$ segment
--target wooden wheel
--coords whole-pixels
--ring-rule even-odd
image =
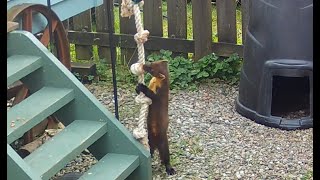
[[[54,55],[70,70],[71,69],[70,52],[69,44],[64,26],[55,13],[46,6],[38,4],[22,4],[13,7],[7,11],[7,21],[14,21],[19,22],[20,20],[22,24],[21,29],[26,31],[33,32],[33,15],[39,14],[47,19],[47,24],[45,28],[34,34],[39,40],[43,45],[49,48],[50,42],[50,37],[49,22],[51,22],[52,38],[53,44],[50,46]],[[29,90],[19,81],[7,89],[7,98],[8,100],[15,97],[13,104],[13,106],[19,103],[29,95]],[[49,116],[47,119],[29,131],[24,135],[24,143],[28,143],[32,141],[36,135],[42,131],[44,131],[47,126],[52,126],[53,124],[57,124],[58,120],[53,116]]]
[[[69,43],[67,37],[65,29],[62,22],[60,21],[58,17],[54,12],[43,5],[37,4],[21,4],[23,5],[18,5],[11,8],[7,13],[7,21],[17,21],[22,20],[22,29],[27,31],[32,32],[33,22],[33,15],[39,13],[46,18],[47,22],[51,22],[52,26],[52,30],[53,38],[54,45],[53,46],[56,51],[56,57],[69,69],[71,68],[70,57]],[[49,26],[48,23],[45,28],[39,32],[37,32],[36,36],[47,48],[50,41]]]

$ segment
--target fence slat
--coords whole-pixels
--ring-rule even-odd
[[[237,39],[236,22],[236,1],[234,0],[216,0],[217,14],[217,23],[218,37],[218,41],[221,42],[233,43],[237,43]]]
[[[241,9],[242,13],[241,11],[242,17],[242,44],[245,44],[245,36],[247,28],[249,21],[249,14],[250,0],[242,0],[241,3]]]
[[[104,4],[103,4],[95,8],[96,22],[96,31],[99,32],[109,32],[108,21],[107,14],[105,9],[106,5]],[[104,59],[105,62],[110,63],[111,63],[111,54],[110,49],[106,47],[98,46],[98,49],[99,59]],[[112,1],[107,1],[110,3],[111,3],[112,10],[110,11],[113,12],[113,4]],[[111,16],[111,19],[114,19],[113,14]]]
[[[73,27],[75,31],[80,31],[91,32],[91,11],[90,9],[88,10],[83,12],[73,17]],[[90,60],[92,56],[92,46],[89,46],[75,45],[76,57],[77,59],[86,60]]]
[[[146,0],[148,1],[144,1],[143,12],[143,18],[144,28],[148,30],[150,33],[150,35],[163,37],[163,31],[162,12],[162,0]]]
[[[121,17],[121,7],[119,11],[120,21],[120,33],[126,34],[130,34],[134,35],[137,32],[133,15],[131,18],[125,17],[126,18]],[[130,65],[138,60],[137,51],[136,53],[135,49],[121,48],[121,62],[128,63],[129,67]],[[121,4],[121,2],[123,1],[119,0],[119,4]]]
[[[146,0],[148,1],[144,1],[143,12],[143,17],[144,29],[148,30],[150,33],[150,35],[156,36],[163,37],[163,28],[162,9],[162,0]],[[150,54],[154,52],[155,51],[150,51],[146,50],[145,53],[146,58],[149,54]]]
[[[193,33],[195,41],[195,51],[194,49],[195,54],[194,59],[197,60],[204,56],[209,54],[213,51],[211,49],[212,39],[212,19],[211,15],[212,13],[211,4],[211,0],[201,0],[201,2],[198,1],[200,0],[192,0],[192,6],[193,28]]]
[[[168,37],[173,38],[178,38],[187,39],[187,5],[186,0],[167,0],[167,6],[168,26]],[[188,55],[186,54],[182,55],[184,56]]]

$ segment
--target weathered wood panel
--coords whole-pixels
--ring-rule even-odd
[[[217,23],[218,37],[218,41],[220,42],[235,43],[236,45],[237,41],[236,20],[236,1],[234,0],[216,0],[217,14]]]
[[[120,20],[120,33],[123,34],[130,34],[134,35],[137,32],[136,29],[134,18],[134,16],[130,17],[132,18],[125,17],[121,17],[121,7],[119,12]],[[133,61],[137,61],[138,58],[137,53],[134,49],[122,48],[121,49],[121,62],[125,62],[128,63]],[[121,2],[123,1],[119,0],[119,4],[121,4]],[[122,46],[120,45],[120,47],[124,47]]]
[[[148,1],[144,1],[143,12],[143,17],[144,29],[148,30],[150,33],[150,35],[154,36],[163,37],[163,27],[162,8],[162,0],[146,0]],[[154,52],[146,50],[145,53],[146,57],[150,54]]]
[[[163,35],[163,31],[162,12],[162,1],[160,0],[146,0],[148,1],[144,1],[143,12],[143,17],[144,29],[147,29],[150,33],[150,35],[154,36],[158,36],[162,37]]]
[[[187,39],[187,4],[186,0],[167,0],[167,6],[168,26],[168,37],[173,38],[178,38]],[[183,56],[187,57],[187,54],[183,54]],[[173,53],[176,55],[177,55],[177,53]]]
[[[150,36],[150,41],[145,42],[145,49],[148,50],[158,51],[162,49],[168,50],[176,52],[187,53],[194,53],[195,48],[195,41],[191,40],[172,38],[166,38],[154,36]],[[109,47],[109,33],[87,33],[81,32],[69,31],[69,39],[70,43],[85,45],[96,45]],[[243,45],[237,45],[230,43],[224,43],[220,42],[218,43],[210,43],[210,47],[212,47],[212,51],[209,53],[213,52],[220,56],[228,56],[234,53],[238,53],[240,57],[243,57]],[[136,48],[136,43],[133,38],[133,35],[123,34],[114,34],[114,46],[121,47],[127,49],[132,49]],[[82,37],[81,39],[78,37]]]
[[[99,32],[109,32],[108,21],[108,15],[106,9],[105,11],[106,5],[107,4],[103,4],[100,6],[96,7],[95,11],[96,13],[96,31]],[[99,57],[100,59],[104,59],[105,62],[111,62],[111,53],[109,48],[105,47],[98,46],[98,51]],[[112,9],[111,11],[113,12],[113,5],[112,1],[107,1],[107,3],[110,3],[110,7],[112,7]],[[114,17],[112,12],[111,17],[112,21],[113,21]],[[110,22],[112,23],[114,22]]]
[[[193,34],[195,41],[195,51],[194,49],[195,56],[194,56],[196,61],[197,60],[204,56],[209,54],[213,51],[211,49],[212,39],[212,20],[211,16],[212,12],[211,5],[211,0],[201,0],[201,3],[199,3],[199,0],[192,0],[192,4],[193,30]]]
[[[241,2],[241,6],[242,22],[242,44],[245,44],[245,36],[247,28],[249,21],[249,14],[250,0],[242,0]]]
[[[91,32],[91,10],[87,10],[87,11],[73,17],[73,26],[74,30],[79,31],[87,32]],[[84,46],[75,44],[76,57],[77,59],[86,60],[90,60],[92,56],[92,46]],[[81,38],[80,36],[79,38]]]

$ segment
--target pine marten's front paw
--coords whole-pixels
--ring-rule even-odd
[[[141,92],[145,93],[147,91],[148,87],[145,85],[141,83],[140,83],[136,86],[136,90],[135,88],[137,94],[141,94],[139,93]]]

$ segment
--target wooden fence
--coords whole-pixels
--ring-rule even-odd
[[[220,56],[228,56],[234,53],[238,53],[241,57],[243,53],[243,45],[237,45],[236,6],[236,0],[216,0],[215,4],[217,11],[217,30],[218,42],[212,42],[212,7],[211,0],[192,0],[192,17],[193,39],[187,39],[187,0],[166,0],[167,4],[168,37],[163,37],[163,25],[162,0],[146,0],[143,9],[143,18],[144,28],[150,31],[149,39],[145,44],[146,53],[163,49],[172,51],[176,54],[181,54],[194,53],[194,59],[196,60],[204,56],[213,52]],[[84,12],[76,16],[69,20],[69,27],[68,36],[70,43],[75,44],[77,59],[90,59],[92,56],[92,45],[98,45],[98,50],[99,58],[102,59],[110,60],[109,38],[107,20],[105,8],[108,1],[105,0],[103,5]],[[121,48],[121,59],[129,59],[136,56],[135,50],[136,46],[133,36],[136,32],[134,21],[134,16],[129,19],[120,17],[120,33],[114,34],[114,45]],[[248,23],[248,18],[249,0],[241,0],[242,28],[242,42],[244,42],[245,29]],[[96,32],[92,32],[93,23],[96,25]],[[122,0],[119,0],[120,5]]]

